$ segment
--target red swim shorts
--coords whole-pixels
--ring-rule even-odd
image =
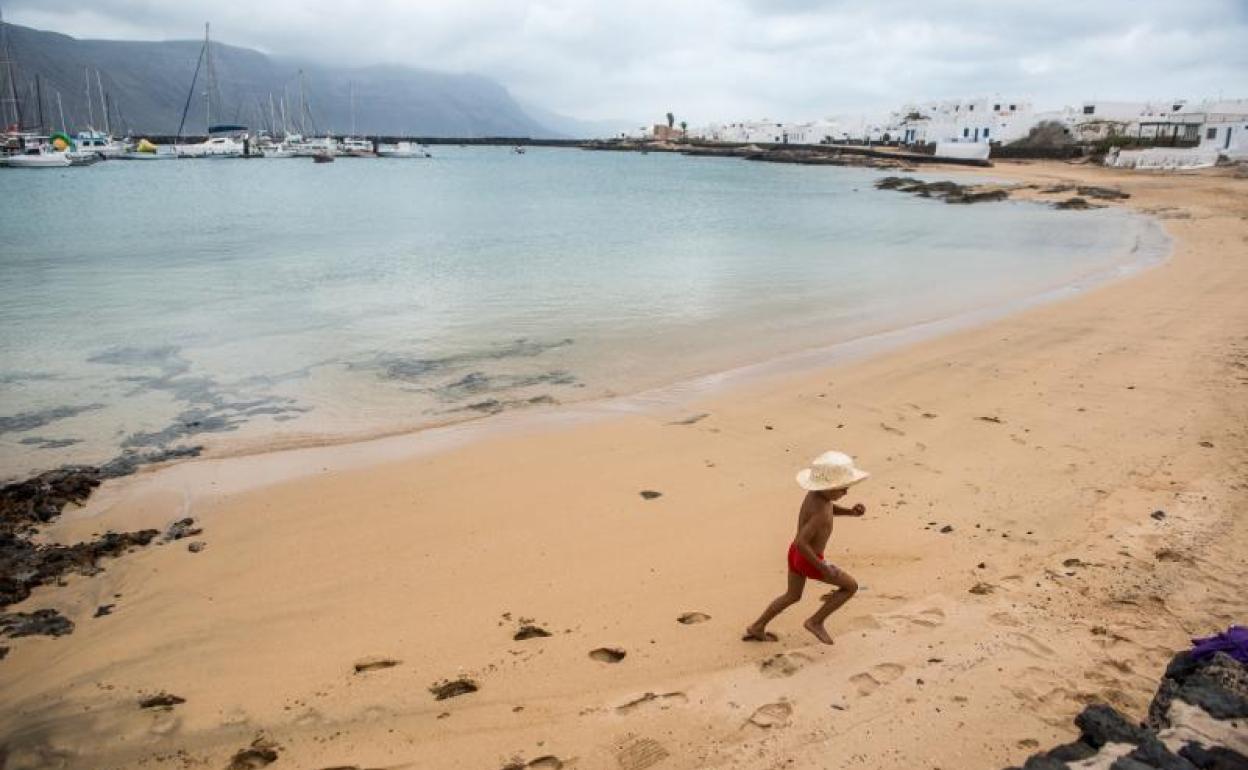
[[[789,548],[787,558],[788,566],[791,571],[808,578],[819,580],[825,580],[825,573],[815,565],[811,564],[798,550],[795,544],[791,544]],[[824,555],[822,553],[817,555],[822,560]]]

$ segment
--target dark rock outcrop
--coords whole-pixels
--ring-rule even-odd
[[[1121,200],[1129,198],[1130,194],[1116,189],[1104,187],[1087,185],[1080,185],[1075,188],[1076,193],[1082,196],[1105,200]]]
[[[198,455],[200,447],[180,447],[148,453],[126,453],[100,466],[71,465],[40,473],[25,480],[0,486],[0,610],[26,599],[36,587],[57,582],[68,574],[94,575],[102,570],[98,562],[107,557],[117,557],[135,548],[148,545],[160,534],[157,530],[147,529],[129,532],[109,532],[93,540],[70,545],[37,543],[33,538],[40,528],[58,517],[67,505],[81,505],[103,481],[132,474],[142,465]],[[57,636],[73,631],[73,623],[52,609],[41,609],[31,613],[15,613],[1,616],[0,630],[11,637],[41,634]]]
[[[186,702],[186,699],[163,691],[154,695],[144,697],[139,700],[139,707],[143,709],[170,709],[175,706]]]
[[[1173,658],[1166,671],[1162,682],[1149,708],[1148,722],[1153,729],[1160,730],[1171,726],[1167,717],[1172,702],[1176,699],[1198,706],[1217,719],[1248,719],[1248,667],[1225,654],[1216,653],[1210,658],[1198,661],[1187,651]]]
[[[66,466],[59,469],[45,472],[23,481],[11,483],[0,488],[0,526],[6,531],[28,531],[36,525],[52,521],[68,504],[81,504],[102,481],[99,468],[88,466]]]
[[[72,622],[53,609],[41,609],[30,613],[8,613],[0,614],[0,636],[19,637],[39,635],[57,637],[71,633],[74,627]]]
[[[429,687],[429,691],[435,696],[436,700],[443,700],[464,695],[478,691],[479,685],[474,681],[465,677],[461,677],[455,680],[449,680],[437,683]]]
[[[1248,727],[1243,721],[1248,718],[1248,666],[1221,652],[1198,660],[1189,652],[1183,652],[1172,659],[1150,707],[1146,724],[1135,724],[1113,708],[1100,704],[1089,706],[1074,719],[1081,732],[1079,740],[1032,756],[1022,765],[1022,770],[1070,770],[1070,764],[1094,757],[1110,746],[1116,747],[1110,770],[1248,770],[1248,758],[1228,746],[1178,739],[1179,735],[1208,734],[1209,719],[1219,720],[1229,735],[1243,734]],[[1178,700],[1200,710],[1203,730],[1183,730],[1190,708],[1176,712],[1171,707]],[[1124,744],[1131,748],[1124,753],[1121,748]]]
[[[0,609],[26,599],[35,587],[55,582],[64,575],[71,573],[94,575],[102,569],[97,564],[102,558],[119,556],[133,548],[148,545],[159,533],[155,530],[149,529],[122,533],[107,533],[96,540],[69,545],[43,545],[35,543],[26,537],[9,533],[0,533]]]
[[[950,204],[965,204],[1000,201],[1009,198],[1009,193],[1006,189],[983,187],[972,185],[963,185],[947,180],[927,182],[910,177],[889,176],[879,180],[875,184],[877,189],[910,193],[920,197],[930,197],[939,198]]]

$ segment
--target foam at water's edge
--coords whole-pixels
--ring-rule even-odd
[[[1023,298],[835,343],[630,394],[579,402],[538,410],[514,412],[388,434],[307,443],[300,446],[254,446],[199,459],[182,461],[110,483],[75,516],[90,516],[111,506],[121,494],[139,485],[175,492],[188,499],[237,493],[327,471],[341,471],[442,452],[492,436],[543,431],[629,414],[661,413],[678,409],[697,399],[729,389],[858,360],[957,331],[979,326],[1021,311],[1066,299],[1164,263],[1173,251],[1173,240],[1158,220],[1136,212],[1122,212],[1138,230],[1129,261],[1082,275],[1063,285]]]

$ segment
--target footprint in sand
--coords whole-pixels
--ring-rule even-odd
[[[787,725],[793,713],[792,705],[784,701],[779,701],[772,703],[765,704],[754,711],[752,715],[747,719],[747,723],[766,730]]]
[[[680,615],[677,619],[679,623],[687,625],[702,623],[710,620],[711,616],[701,612],[688,612]]]
[[[939,627],[945,623],[945,614],[940,608],[930,608],[919,611],[917,614],[912,615],[907,618],[911,624],[929,628]]]
[[[811,657],[801,653],[792,652],[790,653],[778,653],[760,662],[759,669],[762,674],[771,678],[782,678],[791,676],[813,661]]]
[[[905,671],[904,666],[892,663],[882,663],[872,667],[865,672],[861,672],[850,677],[850,682],[855,685],[860,696],[868,696],[881,687],[899,678]]]
[[[663,710],[675,705],[682,705],[687,703],[688,697],[682,692],[673,692],[657,694],[652,692],[648,692],[615,708],[617,714],[626,715],[645,708],[656,708]]]
[[[935,628],[945,624],[945,614],[940,608],[929,608],[912,613],[896,613],[885,617],[886,624],[896,626],[903,624],[909,626],[916,626],[922,628]]]
[[[500,770],[561,770],[564,766],[564,761],[553,755],[545,755],[527,762],[517,757],[504,766]],[[351,766],[350,768],[328,768],[325,770],[362,770]]]
[[[996,625],[1008,627],[1022,627],[1023,621],[1013,614],[1009,612],[997,612],[989,615],[989,620]]]
[[[298,714],[293,720],[294,724],[300,727],[310,727],[322,724],[326,721],[321,712],[313,708],[307,708]]]
[[[874,615],[867,615],[853,618],[844,624],[845,630],[849,632],[861,632],[878,630],[885,627]]]
[[[363,659],[354,663],[354,670],[356,674],[394,667],[401,664],[400,660],[378,657],[372,657]]]
[[[1055,656],[1054,650],[1033,637],[1019,632],[1009,632],[1007,646],[1025,653],[1032,657],[1048,659]]]
[[[602,647],[593,650],[589,653],[589,657],[600,662],[609,663],[617,663],[623,660],[626,656],[626,651],[620,648],[614,647]]]
[[[621,770],[645,770],[658,764],[669,757],[670,753],[664,746],[654,739],[645,737],[633,737],[626,740],[618,749],[616,753],[616,759]]]

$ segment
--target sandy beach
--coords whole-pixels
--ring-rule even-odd
[[[437,431],[387,442],[183,463],[107,483],[82,510],[68,510],[44,535],[63,543],[195,516],[206,548],[190,553],[182,540],[104,562],[104,573],[39,589],[14,611],[56,606],[77,625],[68,637],[14,639],[0,669],[0,764],[4,768],[222,768],[254,741],[275,747],[277,768],[944,768],[998,768],[1075,734],[1069,720],[1087,703],[1101,701],[1141,716],[1173,651],[1248,614],[1248,595],[1237,582],[1248,549],[1248,180],[1224,170],[1165,176],[1041,162],[996,164],[991,177],[1043,187],[1062,182],[1116,186],[1132,197],[1117,203],[1161,219],[1175,244],[1167,263],[1119,282],[983,325],[834,367],[762,377],[682,406],[485,432],[460,441]],[[773,624],[778,643],[743,643],[740,632],[785,585],[785,555],[802,495],[792,478],[813,456],[833,447],[850,453],[874,475],[845,500],[867,505],[865,518],[838,520],[827,557],[856,576],[863,590],[827,623],[836,645],[821,646],[800,624],[818,606],[818,586]],[[439,700],[430,688],[463,679],[480,689]],[[140,708],[139,699],[165,691],[186,701],[168,708]],[[550,634],[515,640],[524,625]],[[1015,196],[1060,200],[1031,188]]]

